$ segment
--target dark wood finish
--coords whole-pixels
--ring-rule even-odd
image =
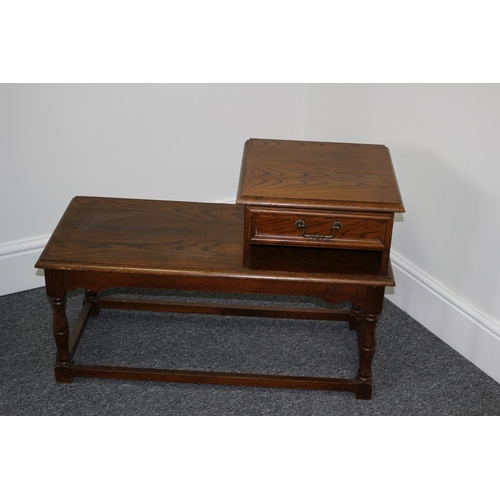
[[[371,366],[374,355],[376,346],[376,337],[375,332],[379,315],[382,311],[384,291],[383,287],[368,287],[364,307],[362,319],[359,321],[358,336],[358,344],[360,365],[356,377],[356,397],[359,399],[370,399],[372,394],[373,380]]]
[[[331,301],[350,300],[363,301],[368,287],[379,289],[394,284],[392,276],[380,276],[375,251],[336,251],[334,260],[330,249],[260,246],[256,252],[255,270],[242,267],[241,239],[244,208],[238,206],[197,204],[92,198],[77,198],[72,201],[36,266],[45,269],[47,288],[54,307],[54,334],[57,346],[56,377],[57,382],[71,382],[75,376],[90,376],[212,383],[345,390],[353,390],[358,382],[296,377],[275,377],[252,375],[210,374],[128,368],[86,367],[73,364],[73,357],[89,317],[98,315],[102,308],[193,313],[352,321],[352,313],[344,310],[205,304],[98,297],[96,292],[115,287],[173,288],[199,290],[309,295]],[[64,308],[66,292],[77,288],[86,289],[83,309],[70,336]],[[177,225],[178,236],[172,239],[168,228],[174,226],[173,221],[160,236],[156,230],[162,222],[174,220]],[[359,383],[369,385],[368,377],[364,371]],[[132,223],[139,231],[129,233],[127,225]],[[115,221],[113,226],[107,225],[110,218]],[[149,234],[145,227],[153,228]]]
[[[243,237],[243,208],[225,204],[196,203],[85,197],[76,197],[72,201],[40,258],[39,266],[48,269],[125,272],[163,275],[167,273],[177,274],[183,270],[203,273],[212,268],[216,274],[239,272],[245,274],[241,267],[241,241]]]
[[[249,139],[245,145],[237,201],[245,205],[294,207],[357,211],[396,212],[405,212],[400,194],[389,151],[384,145],[376,145],[258,139]]]
[[[68,346],[72,357],[73,356],[86,326],[89,318],[91,316],[91,312],[92,304],[84,302],[82,309],[78,318],[69,337],[68,342]]]
[[[303,142],[251,140],[246,144],[237,205],[86,197],[77,197],[72,200],[36,265],[45,270],[46,287],[54,312],[53,331],[57,349],[55,368],[55,381],[69,383],[76,377],[95,377],[290,388],[340,390],[352,391],[358,399],[369,399],[372,394],[373,380],[371,365],[375,349],[375,328],[382,306],[384,287],[395,285],[389,259],[393,214],[403,209],[388,152],[386,147]],[[102,308],[150,311],[346,321],[358,337],[359,365],[355,378],[346,379],[203,372],[141,368],[80,365],[72,360],[90,317],[99,315]],[[111,298],[99,298],[98,292],[114,287],[147,288],[311,296],[330,302],[352,302],[351,310],[190,303],[177,301]],[[82,311],[70,335],[65,309],[66,292],[79,288],[86,290]],[[322,234],[341,216],[342,227],[332,239],[306,238],[292,226],[298,216],[306,221],[309,234]]]
[[[276,318],[301,319],[324,320],[349,321],[351,317],[350,311],[342,309],[293,308],[289,307],[265,306],[246,306],[222,304],[204,303],[206,304],[188,302],[141,299],[113,298],[102,298],[99,302],[100,307],[106,309],[135,310],[155,312],[168,312],[233,316],[246,316]]]
[[[66,291],[64,287],[63,275],[62,271],[50,271],[46,277],[46,292],[51,301],[53,309],[53,333],[57,349],[55,367],[55,377],[57,382],[72,382],[72,373],[71,369],[73,364],[72,353],[69,346],[69,326],[66,314]]]
[[[360,249],[386,249],[390,247],[390,233],[392,216],[388,214],[356,213],[333,211],[278,209],[270,209],[266,207],[247,207],[250,233],[248,237],[252,244],[291,245],[322,247]],[[303,230],[296,227],[296,220],[303,220],[307,228],[306,235],[303,235]],[[336,222],[340,222],[342,227],[332,233],[331,228]],[[315,235],[326,236],[325,238],[311,237],[311,234]]]
[[[293,245],[303,247],[323,247],[380,250],[379,259],[380,274],[388,273],[390,247],[394,212],[405,212],[389,152],[385,146],[377,145],[251,139],[246,142],[243,156],[237,202],[245,206],[244,265],[250,268],[256,244],[283,245]],[[294,226],[297,220],[304,220],[308,231],[303,231]],[[336,222],[341,223],[341,228],[331,232],[332,225]],[[317,238],[306,237],[310,234],[321,236]]]
[[[302,389],[356,391],[356,381],[352,379],[308,377],[302,377],[255,374],[247,374],[216,372],[169,370],[146,368],[117,367],[113,366],[80,365],[76,364],[73,368],[74,377],[90,377],[101,378],[161,381],[166,382],[227,385]]]
[[[312,277],[315,272],[317,276],[322,276],[322,270],[332,276],[356,277],[356,279],[364,279],[369,282],[371,278],[377,281],[380,277],[379,253],[371,251],[356,251],[280,246],[254,245],[252,252],[252,257],[249,268],[253,270],[260,270],[302,273],[309,273]]]

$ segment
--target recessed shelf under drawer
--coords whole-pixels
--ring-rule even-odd
[[[267,245],[251,245],[251,257],[249,261],[249,268],[254,270],[331,274],[359,275],[380,276],[380,264],[381,252],[376,251],[333,249],[325,248],[302,247]]]

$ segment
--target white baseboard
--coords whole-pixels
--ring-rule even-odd
[[[39,237],[0,245],[0,296],[40,287],[45,285],[43,271],[33,268],[49,238],[49,236]]]
[[[392,250],[391,255],[396,282],[396,287],[387,290],[386,297],[437,336],[498,382],[500,383],[500,324],[480,311],[475,307],[461,298],[408,261],[396,252]]]

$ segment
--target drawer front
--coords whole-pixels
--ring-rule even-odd
[[[270,209],[258,207],[247,207],[246,215],[247,241],[251,243],[283,245],[326,247],[374,249],[389,249],[392,229],[392,214],[354,213],[350,212],[311,210]]]

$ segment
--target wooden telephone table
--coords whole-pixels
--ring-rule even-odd
[[[77,197],[72,200],[35,266],[45,270],[46,290],[53,307],[53,332],[57,348],[55,382],[72,382],[74,377],[90,377],[310,389],[352,391],[358,399],[371,399],[373,383],[371,365],[375,349],[375,332],[377,320],[382,310],[385,286],[395,286],[389,258],[394,213],[404,211],[388,148],[377,145],[250,139],[245,145],[236,205],[87,197]],[[348,321],[350,329],[357,331],[360,365],[352,379],[190,371],[76,364],[73,357],[89,317],[98,315],[102,308],[154,311]],[[97,293],[113,287],[149,288],[310,296],[329,302],[350,302],[350,309],[283,308],[271,306],[249,306],[99,297]],[[78,288],[86,289],[81,313],[71,333],[65,311],[65,293]]]

